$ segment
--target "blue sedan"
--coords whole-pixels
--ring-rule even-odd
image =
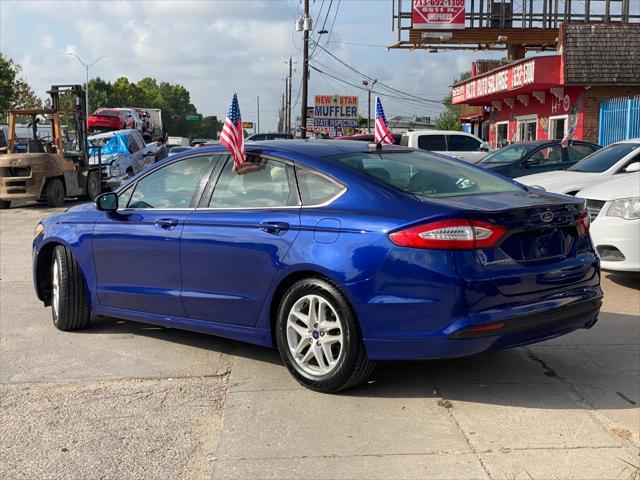
[[[167,158],[141,172],[116,191],[101,195],[94,204],[83,204],[46,219],[37,226],[33,247],[34,284],[39,299],[52,309],[54,326],[64,331],[88,327],[91,313],[200,332],[278,348],[285,365],[300,383],[317,391],[336,392],[365,381],[376,360],[459,357],[541,341],[595,324],[601,304],[599,261],[588,235],[589,217],[581,199],[531,189],[478,167],[431,153],[394,146],[379,147],[356,141],[272,141],[247,145],[247,169],[236,173],[229,153],[220,146],[202,148]]]

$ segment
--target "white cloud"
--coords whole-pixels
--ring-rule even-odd
[[[224,116],[232,93],[237,90],[245,120],[255,120],[255,98],[260,95],[262,124],[268,129],[275,129],[287,68],[284,62],[292,54],[297,62],[293,92],[295,101],[299,83],[301,33],[293,31],[293,21],[299,8],[297,0],[264,0],[260,1],[219,0],[213,1],[106,2],[102,1],[54,2],[28,1],[0,1],[0,49],[23,66],[24,74],[38,94],[43,95],[52,83],[84,82],[85,69],[67,53],[74,52],[89,62],[103,55],[109,56],[92,67],[90,73],[112,81],[123,75],[135,82],[145,77],[182,84],[191,92],[192,101],[202,113]],[[429,98],[442,98],[455,75],[469,67],[472,54],[456,52],[428,55],[423,51],[412,52],[350,47],[331,43],[331,50],[348,63],[392,86]],[[370,2],[371,11],[363,12],[359,2],[343,2],[331,40],[381,44],[393,43],[395,35],[389,28],[389,11],[387,2]],[[366,94],[331,79],[326,80],[312,70],[311,75],[310,98],[317,93],[357,93],[361,95],[361,111],[366,115]],[[434,106],[423,110],[414,105],[389,99],[384,103],[387,114],[434,114]],[[362,77],[317,51],[317,59],[336,70],[341,78],[360,84]],[[318,1],[311,10],[317,17]]]

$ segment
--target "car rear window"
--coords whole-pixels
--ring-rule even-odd
[[[334,155],[327,158],[358,171],[371,178],[405,192],[427,197],[449,197],[484,194],[523,191],[520,187],[507,180],[494,175],[477,167],[424,152],[412,151],[408,152],[366,152]]]
[[[598,173],[603,172],[607,170],[624,157],[634,151],[640,149],[640,144],[634,143],[621,143],[617,144],[613,144],[601,149],[586,157],[568,169],[572,171]]]

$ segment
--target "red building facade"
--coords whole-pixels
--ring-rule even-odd
[[[625,71],[640,63],[637,51],[627,51],[624,44],[632,33],[640,35],[639,26],[599,26],[595,29],[583,26],[563,26],[558,50],[555,54],[530,57],[476,75],[477,68],[471,68],[472,77],[452,87],[452,103],[476,108],[475,113],[464,115],[461,120],[468,126],[468,130],[498,148],[507,144],[531,140],[560,139],[566,136],[598,143],[599,103],[605,99],[640,94],[640,75]]]

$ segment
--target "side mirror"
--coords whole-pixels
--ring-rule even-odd
[[[631,173],[640,171],[640,162],[633,162],[626,167],[624,171],[627,173]]]
[[[98,196],[95,201],[98,210],[102,211],[113,212],[118,209],[118,195],[114,192],[108,192]]]
[[[482,152],[489,152],[490,150],[490,148],[486,141],[484,142],[480,145],[479,150]]]

